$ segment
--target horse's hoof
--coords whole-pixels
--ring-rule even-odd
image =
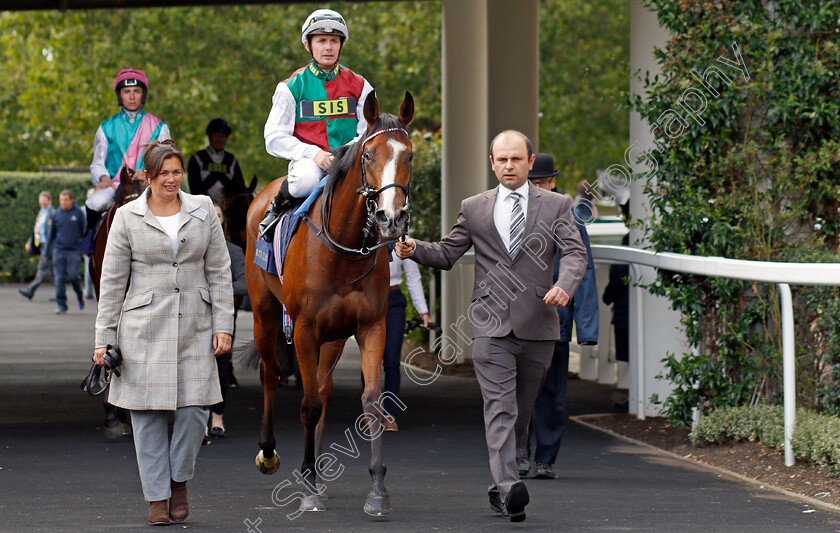
[[[377,495],[370,493],[367,498],[364,508],[364,512],[370,516],[379,517],[386,516],[391,513],[391,508],[389,498],[387,495]]]
[[[262,449],[257,455],[255,461],[256,465],[262,474],[269,475],[273,474],[277,471],[279,464],[279,458],[276,451],[273,452],[273,457],[270,459],[265,459]]]
[[[301,503],[300,509],[301,511],[312,512],[325,511],[326,508],[321,499],[319,495],[315,494],[310,494],[305,496]]]
[[[315,486],[319,496],[324,500],[329,499],[326,492],[326,485],[319,481],[316,481]]]

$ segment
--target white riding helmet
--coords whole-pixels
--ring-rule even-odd
[[[338,12],[328,9],[318,9],[309,15],[303,24],[301,40],[305,45],[310,34],[327,34],[338,33],[343,36],[343,42],[349,41],[349,31],[343,18]]]

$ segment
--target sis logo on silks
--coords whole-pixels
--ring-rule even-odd
[[[355,112],[356,104],[356,98],[352,97],[344,97],[331,100],[305,101],[300,101],[300,110],[301,118],[319,118],[346,115]]]

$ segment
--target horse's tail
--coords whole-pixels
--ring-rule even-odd
[[[237,366],[241,368],[250,369],[258,369],[260,362],[260,357],[253,339],[247,345],[237,350],[234,354],[234,360],[237,361]]]

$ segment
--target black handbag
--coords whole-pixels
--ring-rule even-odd
[[[103,393],[109,386],[112,374],[120,377],[121,374],[119,369],[122,363],[122,356],[119,347],[114,345],[109,344],[103,357],[105,361],[104,367],[98,365],[93,363],[87,375],[80,385],[81,389],[93,396],[97,396]]]

